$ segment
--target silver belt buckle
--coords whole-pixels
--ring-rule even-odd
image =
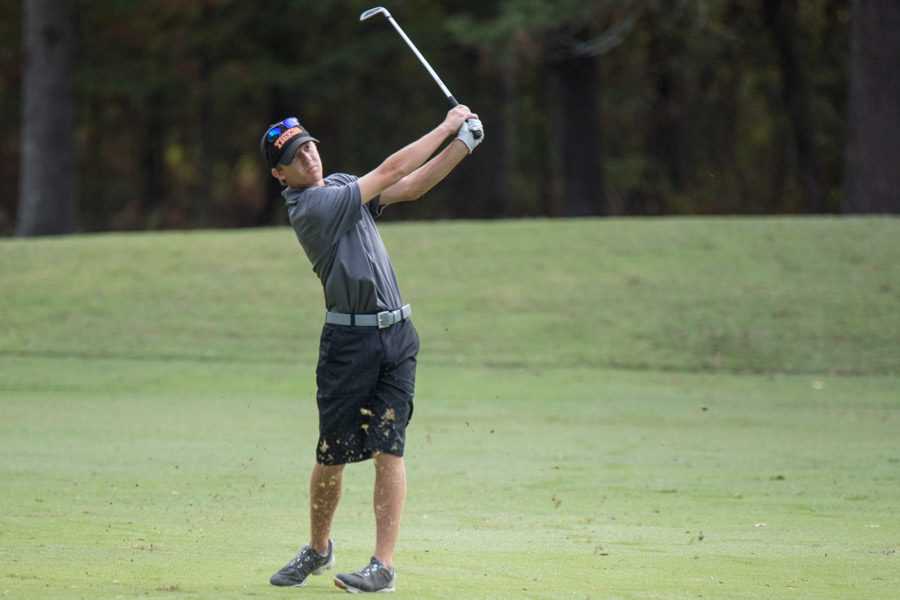
[[[383,329],[391,326],[394,322],[393,317],[393,313],[390,311],[385,311],[376,314],[377,325],[379,329]]]

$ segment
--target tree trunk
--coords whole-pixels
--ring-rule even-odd
[[[76,201],[75,112],[72,81],[74,38],[74,0],[30,0],[23,3],[23,33],[25,64],[23,81],[22,130],[20,163],[19,206],[17,220],[17,234],[22,236],[64,234],[74,232],[76,225],[75,207]]]
[[[490,123],[491,149],[489,192],[486,204],[488,218],[497,218],[506,216],[513,203],[514,191],[513,179],[517,169],[518,144],[516,122],[516,104],[517,94],[516,67],[512,52],[503,57],[491,70],[499,83],[499,99],[482,111],[488,112],[488,117],[485,122]],[[522,209],[517,206],[516,210]]]
[[[212,52],[208,39],[202,35],[197,52],[199,64],[198,85],[200,94],[199,103],[197,146],[197,169],[199,181],[195,219],[195,227],[208,228],[211,223],[211,215],[215,146],[214,133],[214,99],[212,85],[213,61]],[[202,23],[210,23],[214,18],[212,3],[204,2],[202,10]]]
[[[683,32],[673,33],[658,11],[648,11],[645,19],[652,34],[647,47],[648,72],[656,93],[654,105],[649,115],[647,154],[653,158],[654,170],[663,185],[655,185],[655,195],[646,198],[642,207],[629,207],[628,213],[643,214],[665,214],[670,212],[668,199],[681,192],[685,178],[684,155],[682,144],[681,120],[680,107],[683,103],[680,78],[675,68],[685,54]]]
[[[900,68],[900,3],[896,0],[852,0],[851,5],[851,29],[849,91],[849,136],[847,145],[843,208],[846,213],[900,213]]]
[[[147,99],[144,109],[146,117],[145,126],[145,132],[140,146],[143,159],[143,192],[140,204],[140,223],[134,223],[138,227],[145,227],[147,223],[147,217],[157,210],[164,201],[166,184],[165,165],[165,119],[164,115],[165,105],[163,94],[157,92],[150,95]]]
[[[210,215],[212,202],[213,170],[215,150],[213,135],[214,129],[213,104],[214,100],[211,82],[212,65],[208,54],[205,50],[200,59],[201,64],[199,81],[200,91],[197,143],[197,167],[199,182],[195,220],[195,225],[201,228],[208,228],[211,223]]]
[[[556,93],[555,107],[559,131],[562,184],[566,216],[606,215],[607,209],[602,178],[601,160],[599,103],[598,97],[599,81],[597,58],[591,55],[569,55],[554,61],[550,65]]]
[[[797,0],[784,1],[780,0],[763,0],[763,14],[765,23],[772,32],[779,59],[779,65],[782,77],[782,90],[784,101],[789,113],[795,142],[800,184],[804,194],[809,211],[813,213],[824,213],[827,209],[822,168],[815,145],[815,135],[811,112],[812,102],[807,77],[797,50],[798,45]]]

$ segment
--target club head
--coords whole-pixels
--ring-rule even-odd
[[[363,12],[360,16],[360,21],[366,20],[378,14],[383,14],[386,18],[390,18],[390,14],[388,10],[383,7],[373,7]]]

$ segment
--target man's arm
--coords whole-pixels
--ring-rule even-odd
[[[446,138],[455,133],[466,119],[477,118],[466,106],[460,105],[450,110],[442,123],[436,128],[418,140],[391,155],[374,170],[359,178],[357,182],[360,190],[361,202],[366,203],[423,165],[428,158],[436,151]],[[460,144],[451,144],[451,146],[460,146]]]
[[[386,189],[381,193],[380,204],[386,205],[398,202],[410,201],[418,199],[446,177],[468,154],[468,149],[462,141],[454,140],[436,156],[410,174]]]

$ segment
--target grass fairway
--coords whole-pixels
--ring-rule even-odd
[[[409,497],[398,553],[398,598],[900,598],[900,309],[900,222],[895,219],[597,220],[390,224],[381,227],[422,340],[416,408],[408,440]],[[313,370],[322,315],[321,290],[289,229],[261,231],[81,236],[58,239],[0,241],[0,595],[13,598],[154,598],[337,597],[329,577],[313,578],[305,589],[272,589],[266,580],[307,538],[306,486],[316,435]],[[339,570],[360,568],[372,551],[371,466],[349,467],[334,532]]]

